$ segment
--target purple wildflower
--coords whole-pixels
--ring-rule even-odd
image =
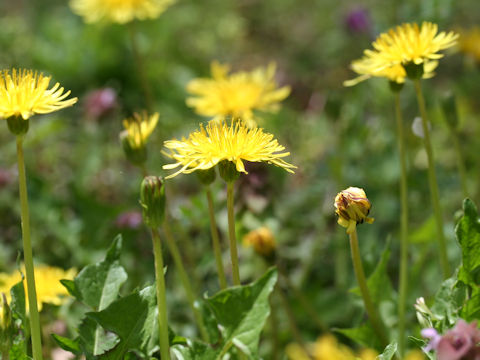
[[[344,20],[346,28],[353,34],[358,33],[362,33],[366,34],[370,33],[371,28],[371,24],[370,17],[368,11],[362,8],[357,8],[350,11],[346,16]]]

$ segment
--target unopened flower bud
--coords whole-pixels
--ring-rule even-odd
[[[219,173],[223,180],[224,179],[227,183],[229,182],[233,182],[237,180],[241,174],[237,171],[235,163],[232,162],[227,160],[224,160],[218,163]]]
[[[338,217],[338,224],[346,228],[347,235],[351,233],[355,230],[356,225],[364,222],[373,223],[374,219],[369,217],[368,216],[371,206],[371,204],[366,195],[363,189],[355,187],[349,187],[349,188],[338,193],[335,199],[335,212]]]
[[[11,133],[17,136],[25,135],[28,132],[29,128],[29,121],[27,118],[26,120],[21,117],[23,116],[17,116],[15,115],[8,118],[7,119],[7,124],[9,129]]]
[[[215,167],[214,167],[204,170],[198,170],[194,173],[196,173],[198,178],[203,185],[207,186],[214,182],[214,181],[216,177]]]
[[[156,176],[146,176],[142,182],[141,187],[141,202],[143,218],[146,225],[152,228],[159,228],[163,223],[165,212],[165,192],[163,183],[161,178]]]
[[[269,228],[265,227],[261,227],[261,228],[251,231],[243,237],[243,242],[245,246],[252,246],[255,252],[260,255],[266,258],[270,258],[274,255],[276,247],[276,243],[273,234]]]

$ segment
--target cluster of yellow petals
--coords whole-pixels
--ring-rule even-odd
[[[169,6],[173,4],[176,0],[71,0],[70,5],[74,12],[83,17],[87,23],[92,23],[104,20],[111,22],[123,24],[130,22],[136,19],[141,20],[158,18]]]
[[[149,116],[147,112],[145,111],[140,114],[134,113],[133,117],[124,119],[123,121],[123,125],[125,129],[120,136],[127,139],[132,149],[137,149],[142,148],[154,130],[158,122],[159,118],[159,113],[155,113]]]
[[[192,132],[187,139],[165,141],[164,146],[171,151],[169,155],[176,163],[164,165],[164,169],[173,169],[181,167],[177,172],[166,178],[171,178],[181,173],[191,173],[197,170],[206,170],[213,167],[223,159],[234,163],[238,172],[247,173],[243,161],[256,162],[267,162],[283,168],[290,173],[295,167],[282,159],[290,154],[277,141],[272,134],[266,133],[259,127],[250,128],[241,121],[232,121],[230,125],[223,121],[211,120],[205,128],[201,125],[200,130]]]
[[[478,62],[480,62],[480,27],[476,26],[466,31],[462,31],[460,36],[459,41],[458,47],[461,52],[472,57],[472,58]]]
[[[51,78],[30,70],[23,69],[14,69],[11,71],[5,70],[0,73],[0,118],[6,119],[13,116],[22,117],[25,121],[35,114],[43,114],[53,112],[63,108],[71,106],[77,102],[78,98],[65,99],[70,95],[70,91],[64,92],[64,88],[57,83],[50,89],[48,89]]]
[[[64,270],[59,268],[43,265],[35,266],[35,280],[37,296],[38,310],[41,311],[44,304],[48,304],[59,305],[63,304],[69,294],[65,287],[59,281],[65,279],[72,280],[76,274],[76,270],[74,269]],[[3,293],[6,295],[8,304],[11,300],[10,291],[11,288],[22,280],[22,277],[19,271],[14,272],[9,274],[5,273],[0,273],[0,294]],[[28,297],[26,287],[26,280],[24,280],[25,296]],[[28,301],[25,302],[28,309]]]
[[[249,126],[253,126],[256,124],[254,114],[254,110],[273,112],[279,110],[279,102],[285,99],[290,94],[290,88],[286,86],[278,88],[274,78],[276,69],[275,63],[272,63],[265,68],[259,67],[250,72],[242,71],[229,74],[229,65],[222,65],[217,62],[213,62],[211,66],[212,78],[200,78],[190,81],[187,85],[187,91],[195,96],[187,99],[187,105],[195,109],[198,114],[204,116],[222,118],[220,117],[231,116],[235,118],[242,118],[245,123]]]
[[[424,78],[428,78],[434,75],[433,71],[438,64],[437,60],[444,56],[440,52],[455,45],[459,35],[453,32],[442,32],[438,33],[438,26],[430,22],[423,22],[421,26],[415,23],[406,23],[391,29],[387,32],[381,34],[372,44],[374,50],[368,49],[364,51],[364,57],[352,63],[352,69],[362,76],[355,79],[344,82],[344,86],[351,86],[370,77],[385,77],[390,80],[399,83],[404,83],[406,75],[404,65],[411,63],[418,65],[423,64],[424,68]]]

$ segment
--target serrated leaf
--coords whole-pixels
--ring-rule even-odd
[[[276,269],[270,269],[265,275],[251,285],[241,286],[235,287],[221,291],[212,297],[206,299],[220,327],[223,338],[223,343],[221,352],[225,353],[229,347],[233,345],[247,349],[254,356],[257,354],[260,335],[266,320],[270,313],[269,296],[272,292],[277,280],[277,273]]]
[[[114,332],[120,338],[120,342],[110,351],[99,357],[99,359],[123,359],[123,356],[130,350],[136,349],[144,353],[148,353],[151,348],[156,345],[151,340],[158,338],[157,308],[155,286],[150,286],[138,292],[135,292],[114,302],[102,311],[94,313],[87,313],[87,316],[94,320],[106,330]]]
[[[395,342],[393,342],[386,346],[386,347],[382,353],[376,358],[379,360],[391,360],[395,354],[397,350],[397,343]]]
[[[74,340],[54,334],[51,334],[52,338],[54,339],[58,346],[64,350],[69,351],[76,355],[80,355],[81,354],[81,350],[79,345],[78,340]]]
[[[475,288],[479,282],[480,278],[480,222],[476,206],[468,197],[463,204],[464,215],[457,224],[455,230],[457,239],[460,244],[462,251],[462,265],[460,268],[458,275],[458,279],[473,288]]]
[[[108,251],[105,259],[98,263],[86,266],[77,276],[74,280],[75,288],[75,293],[80,296],[80,300],[93,309],[100,311],[104,309],[117,299],[118,293],[120,288],[127,279],[127,275],[123,267],[119,265],[119,258],[121,250],[122,239],[119,234],[114,240]]]
[[[10,307],[14,318],[21,320],[22,326],[26,325],[26,308],[25,289],[23,284],[23,280],[16,284],[10,289],[11,299]]]
[[[447,327],[455,323],[458,317],[458,314],[462,307],[466,299],[466,294],[465,285],[459,287],[456,277],[452,277],[442,282],[440,288],[435,295],[434,303],[431,308],[432,312],[438,320],[445,320]]]

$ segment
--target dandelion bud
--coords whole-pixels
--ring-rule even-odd
[[[270,258],[274,255],[276,247],[276,243],[273,234],[269,228],[265,227],[261,227],[261,228],[251,231],[243,238],[243,244],[246,246],[252,246],[255,252],[260,255],[266,258]]]
[[[127,131],[125,130],[120,133],[120,139],[125,155],[130,162],[138,166],[144,164],[147,159],[147,150],[144,145],[138,146],[132,146],[132,142],[131,142]]]
[[[214,182],[216,175],[215,169],[214,167],[206,170],[197,170],[196,173],[198,178],[203,185],[207,186]]]
[[[146,176],[142,182],[141,187],[141,197],[140,204],[141,202],[144,223],[151,228],[157,228],[161,226],[163,222],[165,213],[165,194],[163,182],[160,177],[152,176]]]
[[[346,228],[347,234],[349,234],[355,230],[356,225],[364,222],[371,223],[375,220],[369,217],[368,216],[371,206],[370,202],[367,197],[363,189],[355,187],[349,187],[349,188],[338,193],[335,199],[335,212],[338,217],[338,224]]]
[[[421,79],[424,74],[424,63],[416,64],[414,62],[410,62],[406,64],[405,63],[404,68],[407,74],[407,77],[412,80],[417,80]]]
[[[8,118],[7,117],[7,121],[8,127],[11,133],[17,136],[25,135],[28,132],[29,128],[29,120],[27,119],[25,120],[20,116],[15,115]]]
[[[240,174],[237,170],[235,163],[232,162],[227,160],[224,160],[218,163],[219,171],[220,176],[228,183],[229,182],[233,182],[237,180],[239,178]]]

